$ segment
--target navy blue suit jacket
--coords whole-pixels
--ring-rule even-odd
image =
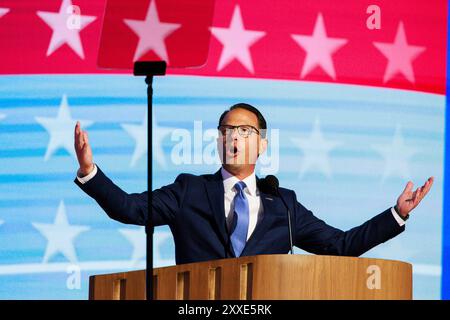
[[[155,226],[169,225],[174,238],[177,264],[235,257],[231,245],[224,214],[224,189],[220,169],[217,173],[198,176],[187,174],[180,174],[173,183],[152,192],[152,218]],[[328,225],[297,201],[295,192],[288,189],[280,188],[280,192],[290,208],[292,223],[293,241],[295,246],[312,253],[326,255],[359,256],[373,247],[394,237],[403,231],[405,227],[400,227],[389,209],[383,212],[359,226],[345,232]],[[129,194],[120,189],[98,168],[97,174],[85,184],[80,184],[76,178],[75,183],[98,203],[111,218],[127,224],[146,225],[148,218],[148,192]],[[258,222],[241,255],[246,256],[262,254],[279,254],[286,253],[290,250],[287,214],[281,198],[260,192],[264,212],[262,220]]]

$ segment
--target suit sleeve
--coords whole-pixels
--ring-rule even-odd
[[[74,182],[98,203],[110,218],[126,224],[146,225],[148,220],[148,192],[136,193],[127,193],[115,184],[97,167],[99,172],[90,180],[82,185],[76,178]],[[179,209],[183,200],[186,181],[183,177],[185,175],[179,175],[174,183],[156,190],[152,192],[152,213],[153,223],[155,226],[164,225],[170,225],[173,221],[176,213]]]
[[[346,256],[359,256],[376,246],[396,236],[405,230],[405,226],[399,226],[389,209],[388,209],[362,224],[347,231],[343,231],[327,224],[325,222],[313,215],[313,213],[298,202],[294,193],[295,217],[295,245],[302,249],[315,254]]]

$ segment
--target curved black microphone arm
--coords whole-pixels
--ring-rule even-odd
[[[264,178],[259,180],[259,186],[260,190],[266,193],[279,197],[282,201],[284,205],[287,210],[288,223],[289,235],[290,251],[292,255],[293,253],[293,241],[292,236],[291,215],[290,210],[284,198],[279,191],[279,182],[277,178],[273,175],[269,175]]]

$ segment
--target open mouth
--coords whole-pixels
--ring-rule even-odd
[[[238,148],[236,147],[238,146],[229,146],[231,147],[227,148],[227,152],[226,153],[227,157],[231,157],[232,158],[237,156],[240,152]]]

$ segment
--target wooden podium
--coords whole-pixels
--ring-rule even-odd
[[[408,300],[412,299],[412,264],[389,260],[365,258],[307,255],[286,255],[262,255],[178,265],[154,269],[153,283],[154,287],[154,298],[160,300],[225,300],[318,299],[399,299]],[[138,300],[145,299],[145,270],[90,276],[89,299],[98,300]]]

